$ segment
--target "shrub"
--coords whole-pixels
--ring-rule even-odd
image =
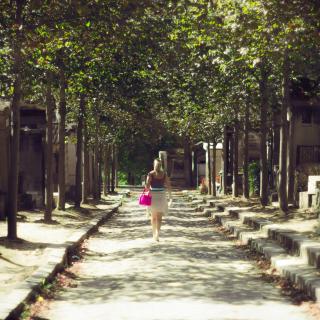
[[[128,183],[127,178],[127,174],[124,172],[118,171],[118,181],[119,185],[127,185]]]
[[[258,161],[253,161],[255,162],[251,162],[248,167],[249,181],[249,186],[250,194],[253,195],[257,195],[259,194],[260,186],[260,166]]]

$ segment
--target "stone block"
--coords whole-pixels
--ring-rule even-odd
[[[315,194],[316,192],[317,185],[319,185],[320,188],[320,176],[318,175],[316,176],[308,176],[308,192],[311,194]]]
[[[316,194],[312,194],[310,195],[309,196],[309,202],[311,199],[311,205],[313,209],[316,209],[317,207],[316,198],[317,198]]]
[[[299,192],[299,208],[301,209],[305,209],[309,208],[309,195],[307,191],[303,192]]]

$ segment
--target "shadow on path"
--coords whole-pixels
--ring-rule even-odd
[[[233,247],[232,242],[226,240],[219,234],[214,232],[206,218],[201,218],[193,212],[174,210],[165,218],[159,244],[151,240],[151,228],[144,209],[137,207],[136,202],[130,202],[121,209],[119,214],[107,222],[89,242],[88,250],[78,275],[78,286],[62,293],[43,316],[47,316],[51,319],[58,319],[61,315],[65,319],[85,319],[90,313],[90,319],[147,319],[198,319],[234,319],[280,319],[281,317],[292,320],[310,319],[297,307],[292,305],[270,284],[262,281],[257,270],[246,258],[243,252]]]

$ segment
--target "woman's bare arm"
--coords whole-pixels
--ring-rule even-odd
[[[150,172],[147,176],[145,187],[147,190],[150,190],[151,181],[151,177]]]

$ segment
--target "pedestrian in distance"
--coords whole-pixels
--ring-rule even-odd
[[[147,209],[147,214],[151,219],[151,223],[153,235],[153,239],[156,241],[159,241],[160,232],[162,221],[163,216],[167,215],[168,211],[168,207],[172,201],[171,185],[170,180],[166,173],[163,171],[161,160],[158,158],[153,161],[154,169],[148,173],[146,181],[146,190],[150,191],[152,197],[151,204]],[[169,197],[169,205],[168,204],[168,195]]]

